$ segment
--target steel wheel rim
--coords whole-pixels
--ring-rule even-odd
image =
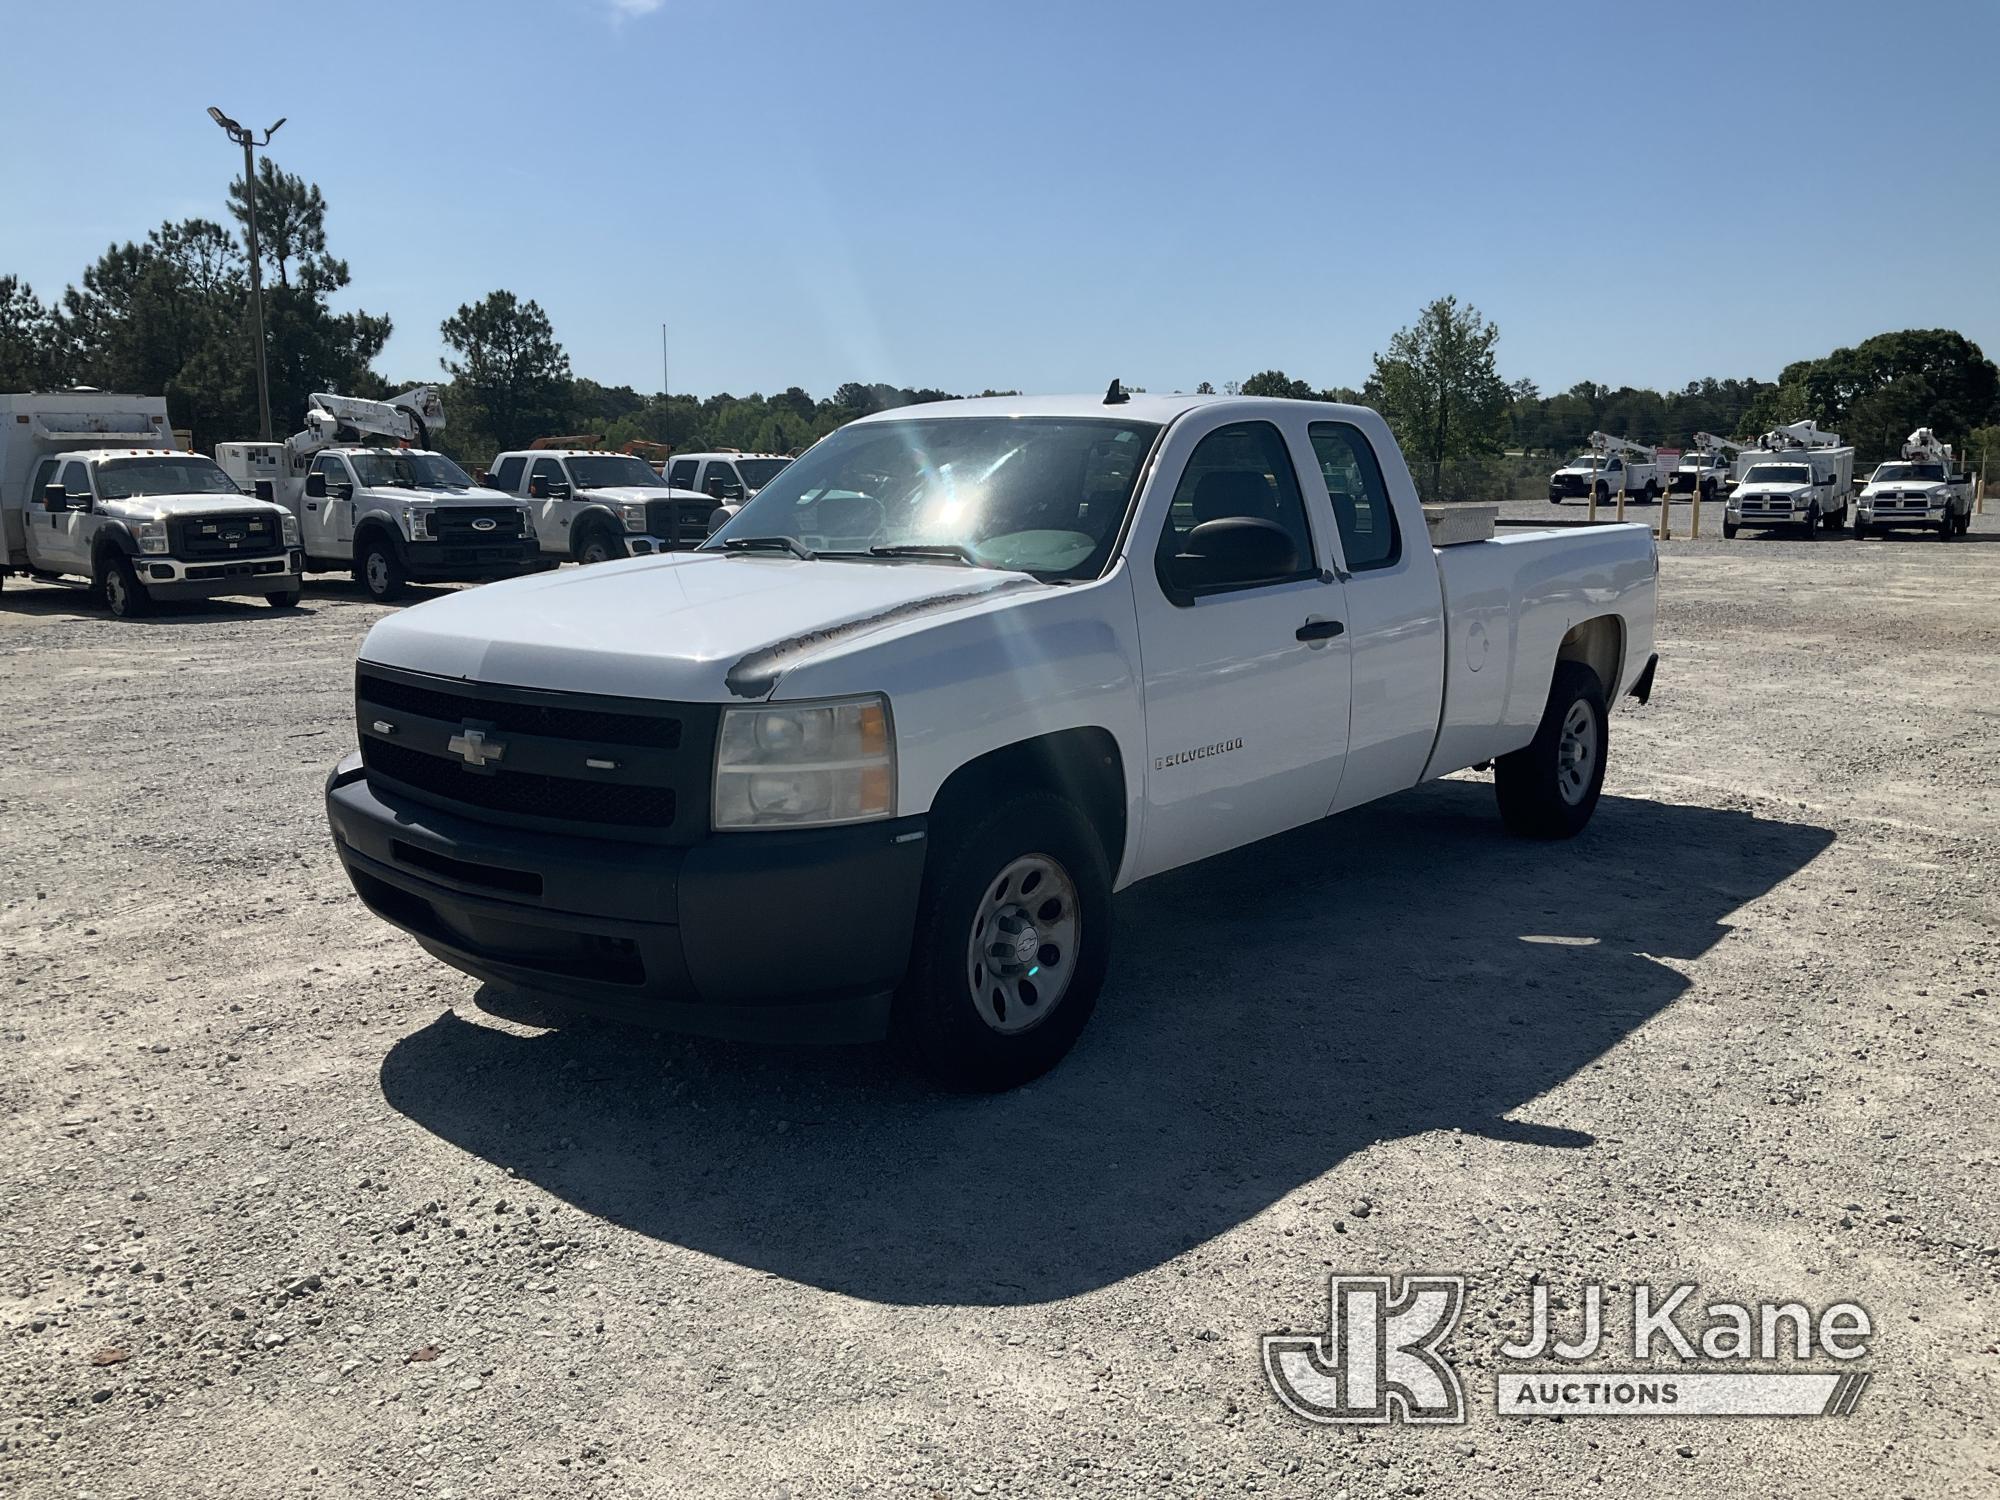
[[[105,590],[107,607],[115,614],[121,615],[125,613],[129,602],[123,577],[120,571],[115,568],[106,573]]]
[[[1558,752],[1558,787],[1563,800],[1571,806],[1579,805],[1588,793],[1599,754],[1599,733],[1596,717],[1587,701],[1579,700],[1572,704],[1564,720]]]
[[[1042,1022],[1065,998],[1079,958],[1080,903],[1075,883],[1059,862],[1044,854],[1027,854],[1012,861],[987,883],[973,918],[968,940],[966,977],[974,1007],[988,1028],[1005,1035],[1023,1032]]]
[[[585,545],[582,561],[587,564],[597,564],[610,560],[611,554],[607,545],[601,540],[595,540]]]
[[[380,552],[370,552],[366,562],[366,579],[371,592],[378,594],[386,592],[388,581],[388,569],[386,560]]]

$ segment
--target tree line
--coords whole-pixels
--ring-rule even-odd
[[[1499,373],[1499,327],[1451,295],[1431,302],[1377,354],[1361,387],[1319,387],[1274,368],[1224,383],[1225,392],[1370,404],[1389,420],[1427,498],[1477,492],[1503,455],[1568,455],[1599,430],[1649,445],[1687,447],[1698,430],[1741,438],[1804,417],[1846,436],[1864,464],[1889,455],[1912,428],[1931,425],[1976,463],[2000,455],[2000,372],[1975,344],[1952,330],[1893,331],[1785,368],[1777,381],[1709,377],[1669,392],[1583,381],[1553,396]],[[0,274],[0,390],[87,386],[165,396],[174,426],[192,429],[197,448],[255,434],[257,408],[245,249],[248,200],[240,178],[230,185],[227,225],[200,217],[162,224],[142,241],[112,245],[54,300],[45,303],[20,278]],[[600,383],[575,373],[544,309],[504,288],[458,308],[441,322],[443,391],[449,421],[442,445],[469,465],[542,436],[586,433],[613,447],[637,438],[683,450],[718,447],[793,453],[859,415],[953,396],[952,392],[851,380],[820,398],[795,385],[777,393],[674,395]],[[282,433],[298,424],[312,390],[380,397],[417,379],[391,383],[375,367],[393,328],[387,315],[334,311],[330,300],[352,283],[349,265],[330,251],[321,189],[263,159],[255,207],[264,292],[273,419]]]

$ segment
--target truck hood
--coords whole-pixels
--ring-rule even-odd
[[[1761,482],[1753,484],[1740,484],[1733,493],[1738,500],[1756,498],[1784,498],[1797,499],[1810,497],[1814,488],[1811,484]]]
[[[768,698],[782,671],[822,651],[921,616],[942,615],[988,603],[996,595],[1044,593],[1051,588],[1027,575],[943,564],[793,559],[782,556],[693,552],[661,554],[498,582],[418,605],[376,623],[361,646],[362,661],[481,683],[685,702],[730,702]]]
[[[1944,496],[1951,494],[1951,487],[1943,481],[1927,480],[1890,480],[1869,483],[1863,489],[1861,498],[1873,498],[1879,496],[1901,495]]]
[[[522,504],[520,497],[486,487],[475,486],[460,490],[432,490],[381,485],[362,487],[362,493],[373,499],[408,504],[452,505],[456,504],[488,506],[496,504]]]
[[[608,504],[643,503],[650,500],[709,501],[710,497],[698,491],[672,487],[663,484],[658,486],[617,486],[591,487],[574,493],[573,498],[585,501],[600,501]]]
[[[188,495],[148,495],[102,502],[97,508],[100,514],[128,520],[154,520],[186,515],[255,514],[275,511],[284,512],[284,506],[250,497],[213,494]]]

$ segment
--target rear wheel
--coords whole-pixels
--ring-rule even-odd
[[[1839,509],[1826,517],[1825,524],[1827,529],[1831,531],[1842,530],[1846,528],[1848,519],[1848,505],[1844,503]]]
[[[1659,491],[1656,483],[1650,481],[1645,485],[1642,495],[1642,502],[1648,505],[1652,505],[1658,502]]]
[[[1595,495],[1597,502],[1601,505],[1608,502],[1609,493],[1607,485],[1599,483],[1595,489]]]
[[[102,569],[98,590],[109,613],[116,618],[125,619],[141,617],[152,612],[152,599],[138,579],[130,562],[122,557],[114,556],[107,559]]]
[[[1604,689],[1594,671],[1580,662],[1558,661],[1549,698],[1534,740],[1522,749],[1500,757],[1495,762],[1495,791],[1503,822],[1510,832],[1529,837],[1550,839],[1572,837],[1588,823],[1601,793],[1608,750],[1608,717]]]
[[[378,535],[365,542],[356,564],[357,577],[372,598],[380,602],[391,602],[403,593],[407,580],[404,568],[393,544]]]
[[[908,972],[894,1004],[897,1037],[927,1071],[952,1087],[989,1091],[1013,1088],[1041,1074],[1066,1055],[1090,1017],[1107,968],[1111,941],[1111,879],[1106,856],[1089,822],[1073,802],[1052,792],[1032,792],[940,816],[934,827]]]

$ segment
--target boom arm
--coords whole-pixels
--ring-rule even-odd
[[[441,399],[433,386],[419,386],[380,401],[328,393],[310,394],[304,428],[285,442],[289,467],[296,468],[312,454],[344,440],[360,442],[373,437],[428,447],[430,435],[443,429],[445,420]]]
[[[1729,440],[1708,432],[1696,432],[1693,440],[1696,447],[1701,453],[1710,455],[1721,454],[1732,455],[1750,450],[1751,445]]]
[[[1606,453],[1619,453],[1631,456],[1643,462],[1653,462],[1658,455],[1655,448],[1599,432],[1593,432],[1590,436],[1590,445],[1593,450]]]
[[[1820,430],[1811,420],[1801,420],[1765,433],[1760,444],[1766,450],[1779,451],[1840,446],[1841,440],[1838,434]]]
[[[1902,457],[1907,460],[1939,463],[1949,471],[1953,460],[1953,450],[1951,446],[1938,440],[1933,429],[1926,427],[1912,432],[1902,445]]]

